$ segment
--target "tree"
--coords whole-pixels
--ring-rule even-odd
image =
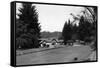
[[[80,20],[79,25],[78,32],[80,41],[81,40],[86,41],[86,38],[88,38],[92,36],[92,32],[91,34],[92,28],[92,23],[84,19],[83,15]]]
[[[97,50],[97,41],[96,43],[97,39],[96,40],[97,36],[97,7],[96,6],[94,7],[85,7],[90,13],[92,17],[93,21],[92,22],[92,29],[91,34],[93,38],[92,37],[92,41],[95,43],[91,46],[94,50]]]
[[[67,20],[65,23],[63,29],[62,34],[64,41],[65,45],[66,43],[66,41],[70,40],[72,35],[72,31],[73,33],[72,28],[72,23],[71,25],[70,21],[69,19],[67,24]]]
[[[92,23],[97,21],[97,7],[84,7],[85,9],[86,10],[82,11],[84,15],[88,20],[89,17]]]
[[[72,27],[72,35],[71,39],[75,41],[76,40],[78,39],[78,27],[75,23]]]
[[[80,35],[80,40],[84,40],[85,36],[88,36],[88,37],[91,36],[96,36],[96,30],[97,16],[97,7],[84,7],[84,10],[80,11],[82,12],[82,15],[76,15],[75,17],[75,15],[71,13],[70,15],[73,16],[74,21],[73,22],[79,21],[78,31],[79,37]],[[87,35],[84,36],[85,33]],[[88,32],[87,33],[87,31],[88,31]]]
[[[22,8],[19,8],[20,13],[18,15],[19,18],[16,20],[16,39],[18,42],[17,41],[17,46],[19,46],[20,44],[21,48],[30,48],[39,47],[39,43],[38,40],[40,37],[40,32],[41,28],[40,27],[40,23],[38,23],[38,12],[37,14],[35,6],[32,6],[32,4],[28,4],[24,3],[22,4]]]

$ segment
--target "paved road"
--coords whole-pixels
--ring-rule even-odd
[[[32,64],[37,64],[52,63],[67,62],[74,62],[74,58],[77,57],[78,57],[78,60],[76,61],[80,61],[86,59],[91,53],[91,48],[88,46],[75,46],[73,47],[67,47],[55,49],[43,51],[29,54],[18,56],[16,57],[17,63],[17,65],[21,65]]]

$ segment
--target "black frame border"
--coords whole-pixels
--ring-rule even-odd
[[[81,63],[95,62],[98,62],[98,6],[90,5],[82,5],[70,4],[66,4],[56,3],[52,3],[40,2],[36,2],[22,1],[12,1],[10,4],[11,8],[10,6],[11,14],[10,12],[11,16],[10,14],[11,18],[10,16],[11,20],[10,18],[11,21],[10,26],[10,31],[11,29],[10,34],[11,32],[10,37],[11,37],[10,40],[11,47],[9,48],[11,48],[10,53],[10,63],[11,61],[10,65],[14,67],[18,67],[27,66],[34,66],[47,65],[51,65],[64,64],[68,64]],[[96,57],[97,59],[94,61],[87,61],[73,62],[65,62],[55,63],[51,63],[37,64],[32,64],[20,65],[16,65],[16,43],[15,38],[16,40],[16,33],[15,35],[16,29],[16,22],[15,24],[16,20],[16,3],[24,3],[37,4],[48,5],[52,5],[65,6],[72,6],[85,7],[96,7],[97,9],[97,17],[96,30],[96,45],[97,43]]]

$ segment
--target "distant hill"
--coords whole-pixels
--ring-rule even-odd
[[[62,32],[56,32],[58,31],[52,32],[43,31],[42,33],[41,31],[41,38],[57,38],[61,37]]]

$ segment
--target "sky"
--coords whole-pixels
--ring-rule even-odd
[[[71,19],[69,20],[73,21],[73,17],[69,14],[72,13],[75,15],[80,14],[81,11],[85,9],[83,7],[75,6],[66,6],[52,5],[37,4],[32,4],[36,6],[37,11],[39,15],[37,16],[39,16],[38,20],[39,18],[39,22],[41,26],[41,30],[42,29],[41,31],[48,31],[51,32],[58,31],[62,32],[64,24],[65,24],[65,21],[69,21],[67,20]],[[17,3],[16,8],[16,12],[19,13],[21,13],[17,10],[21,7],[22,7],[20,3]]]

